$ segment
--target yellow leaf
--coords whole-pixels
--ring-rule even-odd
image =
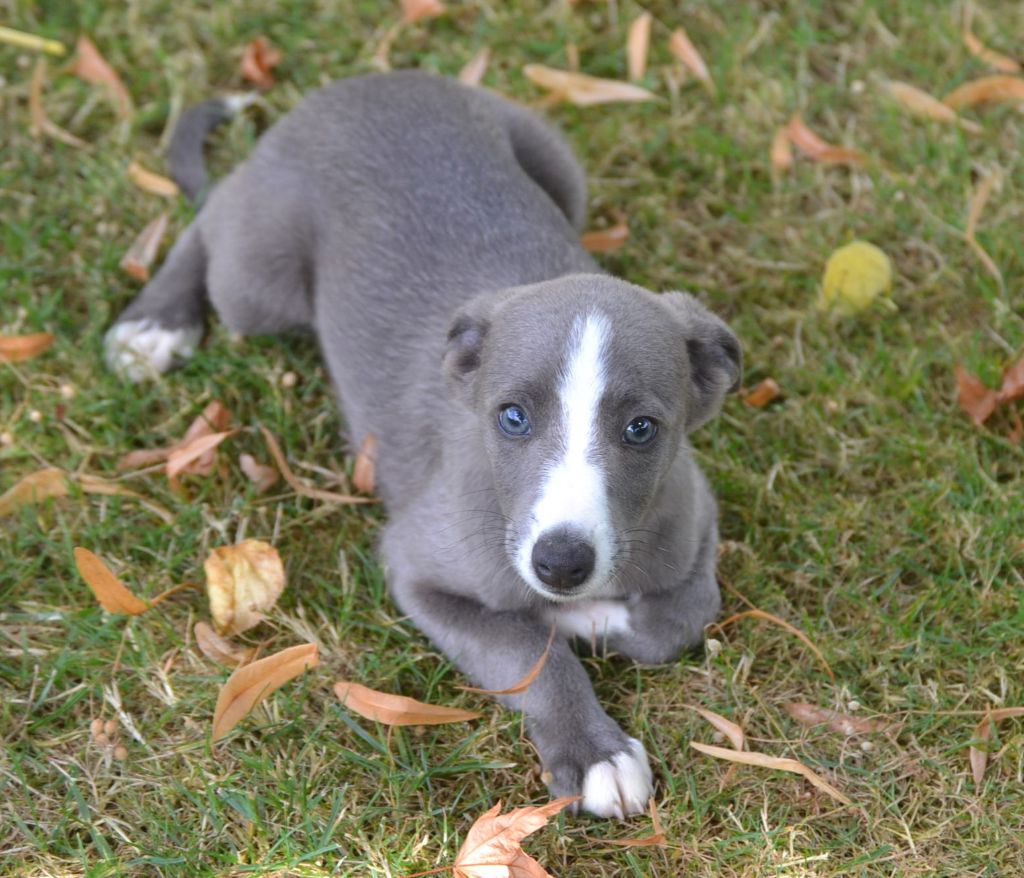
[[[245,631],[259,624],[264,618],[263,613],[271,609],[284,589],[286,580],[284,568],[278,552],[273,546],[259,540],[249,539],[235,545],[214,549],[204,563],[211,613],[218,632],[228,636]]]
[[[818,302],[819,310],[832,309],[843,314],[854,314],[867,308],[880,296],[888,292],[892,283],[892,270],[889,258],[879,247],[864,241],[855,241],[834,251],[827,261]]]
[[[365,718],[391,726],[443,724],[477,719],[481,714],[475,712],[424,703],[408,697],[380,692],[358,684],[346,681],[338,681],[333,688],[337,696],[346,707]]]
[[[318,647],[314,642],[288,648],[240,668],[231,674],[219,694],[213,717],[212,737],[215,742],[223,737],[235,727],[256,705],[283,685],[306,670],[318,664]]]
[[[655,100],[656,96],[648,90],[632,84],[613,80],[599,78],[576,72],[561,70],[537,64],[530,64],[523,67],[523,72],[532,82],[552,92],[552,98],[559,100],[565,100],[578,106],[589,106],[612,102],[633,102]]]
[[[102,607],[109,612],[132,615],[139,615],[150,608],[150,604],[137,597],[114,575],[100,558],[87,549],[76,547],[74,551],[74,559],[79,573],[89,586]]]
[[[33,51],[39,51],[58,56],[66,55],[66,48],[58,41],[37,36],[10,28],[0,26],[0,42]]]

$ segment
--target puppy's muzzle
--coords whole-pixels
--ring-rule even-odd
[[[566,592],[577,590],[589,578],[595,568],[596,550],[589,540],[566,528],[554,528],[539,536],[532,550],[531,561],[534,572],[540,581],[555,591]]]

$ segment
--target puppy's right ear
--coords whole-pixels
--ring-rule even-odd
[[[471,399],[477,373],[481,365],[485,340],[490,327],[490,320],[481,309],[471,309],[459,313],[450,326],[443,360],[443,369],[448,386],[454,396],[468,403]]]

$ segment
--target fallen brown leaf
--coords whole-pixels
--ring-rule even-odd
[[[1003,374],[1002,384],[998,394],[998,403],[1004,404],[1024,398],[1024,356],[1016,362],[1005,368]]]
[[[627,60],[628,78],[635,82],[643,79],[646,69],[649,50],[651,28],[653,17],[649,12],[644,12],[631,23],[628,34],[626,50]]]
[[[49,498],[67,497],[71,492],[71,486],[76,485],[85,493],[129,497],[137,500],[167,524],[173,523],[174,517],[170,511],[140,494],[113,482],[87,474],[67,474],[56,468],[48,468],[26,475],[0,497],[0,516],[8,515],[26,504],[41,502]]]
[[[213,400],[206,406],[201,414],[195,418],[186,431],[181,440],[168,446],[152,449],[140,449],[126,454],[118,461],[117,468],[121,470],[147,466],[167,460],[174,451],[188,445],[198,438],[227,430],[231,420],[231,414],[221,402]],[[216,466],[216,450],[210,449],[181,471],[186,474],[209,475]]]
[[[340,494],[307,486],[298,479],[288,465],[277,441],[269,430],[261,425],[260,429],[275,462],[284,479],[295,492],[301,495],[322,501],[349,504],[356,504],[376,502],[374,498]]]
[[[875,720],[843,713],[804,702],[785,703],[782,708],[798,722],[806,726],[826,725],[830,730],[846,736],[862,735],[880,731],[886,727],[886,723]]]
[[[246,664],[250,661],[256,649],[249,647],[239,647],[220,635],[210,625],[201,621],[196,623],[193,630],[197,646],[204,655],[212,660],[221,664],[236,667]]]
[[[549,820],[580,797],[561,797],[544,805],[519,808],[502,815],[500,802],[477,819],[470,829],[456,857],[452,871],[456,878],[552,878],[539,863],[522,850],[521,844],[524,839],[547,824]]]
[[[977,725],[974,736],[976,740],[986,743],[990,740],[993,724],[997,723],[1004,719],[1024,716],[1024,707],[1009,707],[989,711]],[[969,749],[969,759],[975,784],[979,786],[982,782],[987,765],[988,757],[988,752],[971,745]]]
[[[214,713],[212,727],[212,740],[217,741],[230,732],[256,705],[283,685],[306,670],[316,666],[319,661],[317,643],[307,643],[288,648],[246,665],[233,672],[220,691]]]
[[[460,685],[458,688],[475,693],[495,696],[517,694],[526,691],[539,675],[547,660],[556,634],[557,628],[553,625],[551,629],[545,650],[537,661],[520,681],[505,689],[492,690]]]
[[[1020,73],[1022,69],[1021,63],[1012,58],[987,47],[967,28],[963,33],[963,42],[970,53],[991,67],[1003,73]]]
[[[166,177],[150,171],[137,162],[132,161],[128,167],[127,174],[132,183],[142,190],[167,198],[176,198],[180,193],[180,189],[174,181]]]
[[[367,434],[354,461],[352,483],[356,490],[363,494],[372,495],[375,489],[376,483],[375,475],[376,469],[378,441],[375,435]]]
[[[798,760],[771,756],[756,752],[734,750],[690,741],[690,746],[702,753],[726,761],[784,771],[801,775],[816,787],[845,805],[852,806],[853,802],[840,791]]]
[[[239,466],[248,479],[255,485],[257,494],[266,493],[280,478],[278,471],[270,466],[259,462],[251,455],[244,453],[239,456]]]
[[[85,34],[78,37],[76,48],[76,54],[71,66],[71,72],[90,84],[99,85],[105,88],[118,114],[123,118],[130,118],[133,112],[132,99],[122,80],[101,54],[92,41]]]
[[[481,715],[476,712],[428,704],[403,696],[380,692],[353,682],[339,681],[334,685],[334,691],[344,706],[365,718],[391,726],[422,725],[434,725],[473,720]]]
[[[976,133],[982,131],[981,126],[971,120],[961,119],[952,108],[930,94],[908,83],[899,81],[887,81],[884,86],[890,96],[913,115],[934,120],[960,125],[966,130]]]
[[[43,106],[42,97],[47,67],[45,59],[40,58],[35,65],[30,83],[29,97],[30,131],[33,137],[48,136],[74,147],[87,150],[91,148],[89,144],[66,130],[49,119]]]
[[[680,27],[672,33],[669,43],[669,48],[672,54],[678,58],[702,83],[712,94],[716,91],[715,84],[703,59],[684,29]]]
[[[980,105],[1024,101],[1024,79],[1005,75],[994,75],[968,81],[942,98],[943,103],[955,110]]]
[[[960,407],[971,417],[976,426],[982,426],[995,410],[998,402],[998,393],[985,386],[979,378],[963,369],[958,363],[955,369],[958,388],[958,399]]]
[[[213,619],[218,633],[228,636],[243,632],[259,624],[265,615],[275,604],[286,584],[286,575],[279,553],[274,547],[260,540],[248,539],[234,545],[215,548],[204,562],[208,595]]]
[[[73,554],[78,572],[90,587],[101,606],[110,613],[138,615],[150,609],[150,604],[134,595],[110,570],[100,558],[90,551],[81,547],[76,547]]]
[[[771,144],[770,156],[772,171],[776,174],[789,170],[794,162],[793,153],[787,127],[782,127],[776,133]]]
[[[465,84],[478,87],[488,67],[491,52],[489,48],[485,47],[480,50],[467,62],[458,75],[458,79]]]
[[[756,608],[737,613],[718,623],[715,623],[710,627],[721,630],[737,621],[747,618],[755,618],[770,622],[786,630],[802,641],[815,655],[833,681],[835,680],[835,674],[819,649],[803,632],[784,620],[774,615]]]
[[[757,408],[763,408],[781,395],[781,389],[775,380],[769,377],[764,379],[756,385],[743,393],[742,398],[747,405]]]
[[[550,91],[552,100],[564,100],[578,106],[589,106],[612,102],[633,102],[655,100],[656,96],[648,90],[632,84],[608,79],[599,78],[576,72],[561,70],[538,64],[528,64],[523,69],[525,76],[537,85]]]
[[[160,244],[168,226],[169,216],[168,212],[163,212],[155,219],[146,225],[134,240],[120,262],[120,267],[128,274],[137,280],[144,282],[148,280],[150,275],[150,268],[155,260]]]
[[[745,747],[745,734],[739,725],[717,713],[695,705],[685,705],[696,712],[710,723],[720,732],[728,738],[734,749],[742,751]]]
[[[863,166],[866,162],[866,155],[858,150],[844,147],[835,146],[825,141],[812,131],[804,122],[799,114],[794,114],[787,126],[787,135],[791,143],[795,146],[806,156],[812,160],[827,164],[844,164],[856,166]]]
[[[236,429],[222,432],[200,436],[171,451],[168,457],[165,469],[169,479],[174,480],[181,474],[187,471],[189,466],[202,458],[227,438],[235,434]]]
[[[402,12],[402,22],[407,25],[423,20],[439,16],[446,11],[446,5],[440,0],[401,0]]]
[[[589,253],[606,253],[613,252],[621,248],[629,238],[629,228],[626,216],[617,212],[615,224],[604,229],[593,230],[583,233],[580,240],[582,245]]]
[[[10,363],[24,361],[35,357],[46,351],[55,342],[55,335],[45,332],[26,335],[16,336],[0,335],[0,363],[6,362]]]
[[[265,90],[270,88],[276,83],[272,71],[281,61],[283,57],[281,52],[269,42],[265,36],[261,35],[256,37],[245,46],[240,64],[240,71],[244,79],[253,83],[259,88]]]

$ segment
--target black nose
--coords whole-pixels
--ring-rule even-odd
[[[562,528],[543,534],[536,542],[532,551],[532,564],[537,577],[545,584],[557,590],[570,590],[582,584],[592,572],[595,564],[595,552],[593,547],[588,541]]]

